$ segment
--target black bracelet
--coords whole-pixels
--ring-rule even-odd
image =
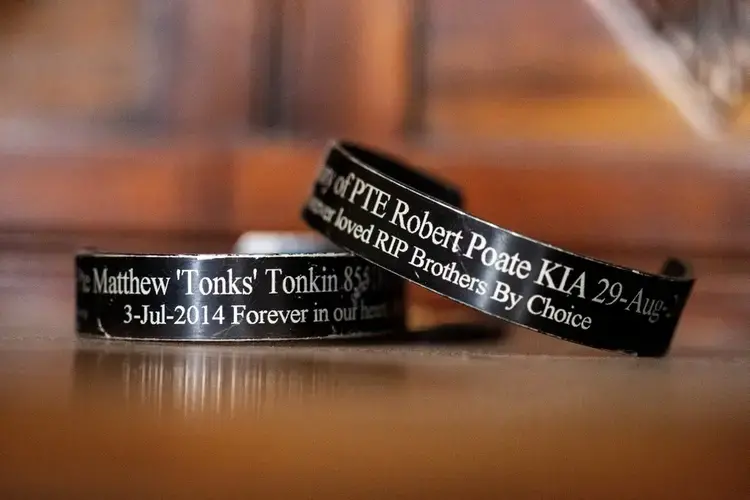
[[[390,157],[348,142],[333,142],[302,214],[305,221],[335,244],[425,288],[486,313],[541,333],[596,348],[643,356],[663,356],[668,351],[674,331],[693,285],[686,266],[678,260],[668,259],[660,275],[633,270],[575,254],[525,237],[474,217],[439,199],[425,189],[415,170]]]
[[[311,253],[256,255],[142,255],[83,252],[76,255],[77,275],[77,332],[85,335],[119,339],[205,341],[305,340],[313,339],[369,336],[404,329],[404,281],[349,253]]]

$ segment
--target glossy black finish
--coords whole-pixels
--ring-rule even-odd
[[[338,245],[384,268],[426,288],[492,315],[543,333],[592,347],[642,356],[661,356],[668,352],[673,334],[693,285],[686,266],[677,260],[669,260],[660,275],[646,273],[581,256],[522,236],[471,216],[435,196],[434,180],[420,180],[414,170],[376,152],[348,143],[332,143],[303,215],[306,222]]]
[[[254,255],[133,255],[83,253],[77,256],[77,329],[79,333],[108,338],[197,341],[288,340],[364,336],[404,329],[404,281],[361,259],[346,253]]]

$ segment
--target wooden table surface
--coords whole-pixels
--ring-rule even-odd
[[[750,338],[743,314],[730,323],[706,302],[683,321],[672,352],[665,359],[640,359],[604,354],[520,329],[505,329],[499,321],[472,342],[457,341],[473,337],[455,326],[421,335],[418,342],[221,346],[121,343],[77,338],[73,331],[72,273],[69,254],[33,261],[29,255],[3,258],[0,283],[0,498],[372,498],[498,498],[749,499],[750,491]]]
[[[496,345],[368,345],[226,347],[129,344],[24,333],[0,342],[0,498],[88,497],[93,498],[618,498],[750,498],[750,352],[682,351],[660,361],[607,356],[574,349],[565,355],[541,354],[555,351],[545,340],[533,347],[500,342]]]

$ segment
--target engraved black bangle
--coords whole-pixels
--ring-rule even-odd
[[[119,339],[170,341],[215,341],[302,340],[371,336],[404,329],[404,281],[372,264],[349,253],[309,253],[260,255],[238,254],[214,255],[161,255],[98,253],[86,251],[76,255],[76,280],[77,332],[82,335]]]
[[[660,274],[652,274],[615,265],[573,253],[526,237],[471,216],[421,188],[413,168],[381,153],[349,142],[333,142],[329,147],[309,199],[302,212],[305,221],[337,245],[421,286],[486,313],[538,332],[595,348],[642,356],[662,356],[667,353],[680,316],[693,286],[693,280],[686,265],[675,259],[668,259]]]

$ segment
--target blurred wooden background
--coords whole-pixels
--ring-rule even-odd
[[[125,251],[226,251],[240,232],[250,229],[304,229],[298,214],[326,139],[340,135],[395,151],[463,186],[470,210],[505,227],[600,257],[656,270],[660,258],[674,253],[694,261],[699,280],[682,339],[689,343],[727,345],[750,344],[750,170],[744,113],[724,143],[705,143],[634,65],[583,0],[377,0],[62,0],[56,1],[0,0],[0,278],[0,322],[47,325],[69,316],[38,314],[28,303],[45,295],[69,293],[70,253],[83,244]],[[428,316],[445,304],[426,293],[415,292]]]

